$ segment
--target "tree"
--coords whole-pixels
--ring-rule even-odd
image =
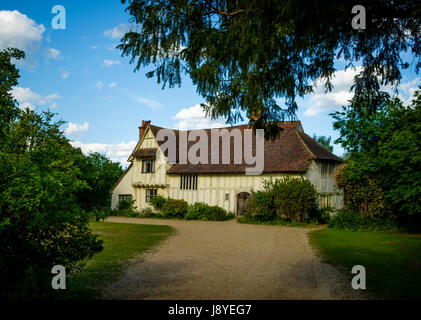
[[[330,145],[331,141],[331,137],[322,136],[318,136],[315,134],[313,134],[313,139],[323,147],[331,152],[333,152],[333,147],[334,146]]]
[[[86,187],[86,182],[80,179],[80,170],[75,164],[74,149],[60,129],[63,121],[53,121],[54,114],[49,112],[37,113],[28,109],[20,110],[9,92],[12,86],[17,84],[18,72],[10,60],[14,58],[18,59],[24,56],[23,52],[14,48],[0,52],[0,111],[1,116],[0,129],[2,137],[0,141],[0,278],[1,288],[0,297],[4,299],[23,298],[42,298],[52,294],[51,281],[51,268],[56,265],[63,265],[69,273],[77,267],[81,260],[91,257],[102,249],[101,241],[88,228],[88,214],[79,208],[75,195]]]
[[[334,59],[344,59],[351,67],[353,61],[361,61],[363,69],[356,79],[355,88],[356,95],[366,88],[379,91],[379,83],[397,85],[401,78],[401,70],[410,66],[402,57],[401,53],[410,50],[416,62],[416,73],[420,68],[421,43],[419,18],[421,14],[421,4],[411,0],[389,1],[375,0],[359,2],[366,7],[366,30],[356,30],[351,27],[353,2],[338,0],[329,1],[297,0],[280,1],[274,0],[259,1],[249,0],[223,1],[217,0],[122,0],[131,16],[132,30],[124,35],[119,46],[123,56],[130,56],[135,69],[152,64],[156,67],[147,73],[148,77],[156,77],[158,82],[171,87],[181,84],[181,73],[187,73],[206,102],[202,106],[213,119],[223,115],[231,125],[241,119],[243,110],[254,128],[265,128],[266,137],[275,137],[280,129],[273,122],[294,118],[297,107],[295,98],[312,92],[312,81],[319,78],[324,80],[324,86],[327,91],[332,89],[331,79],[334,72]],[[285,98],[286,108],[282,108],[276,103],[276,98]]]
[[[100,153],[92,153],[86,156],[82,152],[80,149],[75,149],[77,160],[75,164],[80,170],[80,179],[85,181],[88,187],[77,194],[77,200],[80,206],[85,210],[90,211],[94,209],[102,209],[110,206],[111,196],[109,192],[112,187],[122,174],[124,171],[119,163],[115,163]]]
[[[405,107],[398,98],[391,99],[387,93],[381,93],[382,101],[378,104],[376,113],[370,113],[369,107],[372,102],[372,96],[367,96],[352,100],[350,106],[344,107],[342,111],[332,114],[335,120],[334,127],[340,134],[338,141],[347,152],[346,161],[338,176],[339,185],[345,188],[346,203],[351,209],[376,216],[383,216],[394,215],[404,220],[409,217],[420,220],[421,214],[421,87],[416,91],[410,106]]]

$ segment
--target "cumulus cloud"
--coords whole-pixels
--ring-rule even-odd
[[[69,76],[70,74],[71,73],[63,69],[61,71],[61,76],[63,79],[67,79]]]
[[[104,36],[108,37],[112,39],[118,39],[123,37],[125,33],[129,32],[131,29],[131,28],[130,24],[120,24],[115,27],[104,32]]]
[[[64,132],[67,135],[76,135],[80,133],[89,129],[89,123],[87,122],[82,123],[84,124],[78,124],[70,122],[69,122],[67,127]]]
[[[360,66],[353,69],[335,71],[333,81],[332,79],[333,88],[331,92],[325,93],[321,81],[316,81],[313,83],[316,87],[313,94],[309,95],[309,106],[304,110],[304,115],[309,116],[315,116],[321,114],[326,114],[340,110],[341,105],[348,105],[355,93],[350,91],[350,90],[354,83],[354,78],[363,69]],[[398,88],[399,93],[396,95],[393,87],[389,86],[382,86],[381,90],[389,93],[392,97],[396,96],[403,101],[404,105],[408,105],[413,97],[414,93],[421,84],[421,80],[419,77],[411,80],[402,81]]]
[[[77,148],[81,148],[82,152],[88,154],[94,152],[98,152],[105,155],[113,161],[117,161],[121,163],[121,164],[125,166],[129,164],[127,160],[137,143],[137,141],[122,142],[115,144],[91,143],[84,143],[80,141],[72,141],[71,143],[73,147]]]
[[[46,51],[46,55],[47,59],[61,60],[61,52],[58,50],[54,48],[48,48]]]
[[[35,59],[32,57],[33,53],[39,49],[45,28],[42,24],[38,24],[27,16],[16,10],[12,11],[2,10],[0,13],[0,49],[3,49],[7,47],[13,47],[26,51],[26,62],[32,65],[36,63]]]
[[[22,109],[28,108],[34,111],[35,107],[34,105],[47,106],[53,109],[57,107],[57,103],[54,100],[61,98],[58,93],[55,93],[44,96],[34,92],[30,88],[18,87],[13,87],[11,91],[12,96],[19,102],[19,107]]]
[[[189,108],[185,108],[181,110],[172,118],[179,121],[173,126],[177,129],[184,130],[198,129],[211,128],[218,128],[227,126],[224,119],[211,120],[208,116],[207,118],[203,108],[199,105],[201,104],[197,104]]]
[[[111,82],[109,85],[109,87],[115,87],[117,84],[117,82]]]
[[[361,71],[361,67],[357,67],[354,69],[340,70],[335,72],[332,80],[333,88],[331,92],[325,92],[321,81],[316,81],[312,84],[315,85],[314,93],[309,96],[309,105],[304,113],[307,116],[314,116],[323,113],[329,113],[338,110],[340,106],[348,104],[348,102],[353,96],[353,92],[350,92],[350,88],[354,83],[354,77]]]
[[[102,81],[98,81],[95,83],[95,87],[99,90],[102,90],[103,86],[103,85]]]
[[[119,65],[120,63],[120,61],[118,60],[111,60],[105,59],[104,62],[105,67],[110,67],[115,65]]]

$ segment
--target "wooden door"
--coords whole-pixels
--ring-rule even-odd
[[[237,195],[237,216],[240,215],[244,215],[246,210],[247,202],[250,195],[250,194],[246,192],[242,192]]]

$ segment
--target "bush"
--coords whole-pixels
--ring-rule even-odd
[[[89,216],[96,221],[104,221],[110,214],[109,210],[99,210],[95,208],[90,212]]]
[[[189,206],[187,213],[185,216],[185,220],[198,220],[219,221],[223,221],[234,218],[234,214],[231,212],[227,213],[224,209],[218,206],[210,206],[206,204],[201,202],[197,202]]]
[[[135,200],[131,198],[126,198],[128,199],[123,199],[118,202],[117,206],[117,210],[121,211],[130,210],[134,210],[135,208],[134,204]]]
[[[161,210],[164,204],[167,200],[167,199],[159,195],[156,195],[158,196],[154,196],[150,201],[151,206],[152,205],[155,210]]]
[[[320,223],[324,224],[329,223],[330,219],[334,216],[337,210],[335,208],[331,207],[325,207],[321,208],[317,208],[315,211],[315,217],[314,217],[317,222]]]
[[[253,219],[259,221],[269,221],[275,219],[276,215],[274,208],[274,204],[272,196],[267,192],[261,191],[253,192],[253,190],[251,195],[247,202],[246,216],[247,215]]]
[[[379,218],[375,218],[369,215],[365,216],[357,212],[350,210],[345,209],[341,210],[338,210],[336,214],[330,219],[329,224],[329,228],[342,229],[352,231],[364,230],[373,231],[398,231],[399,227],[397,221],[393,219]]]
[[[140,217],[145,218],[151,218],[160,217],[160,215],[152,210],[151,208],[146,208],[142,210],[141,210],[139,214]]]
[[[187,202],[183,200],[171,199],[167,199],[163,205],[162,204],[161,212],[164,217],[173,217],[184,218],[188,210],[188,204]]]
[[[209,207],[207,204],[200,202],[193,203],[195,204],[190,205],[186,214],[185,217],[186,220],[202,220],[204,216],[205,212]]]
[[[316,218],[317,201],[318,195],[315,188],[310,181],[300,178],[293,178],[288,176],[283,179],[268,180],[264,182],[265,189],[269,191],[269,195],[273,198],[273,202],[277,216],[284,219],[295,222],[306,222]]]

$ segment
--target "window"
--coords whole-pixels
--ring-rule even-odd
[[[132,195],[130,194],[119,194],[119,201],[123,200],[127,200],[132,198]]]
[[[332,196],[327,194],[328,195],[321,195],[320,200],[320,207],[322,208],[331,207],[332,205]]]
[[[335,168],[335,164],[333,163],[321,163],[321,173],[322,177],[326,177],[331,176]]]
[[[146,189],[146,203],[149,203],[151,199],[157,195],[157,189]]]
[[[197,190],[198,175],[196,174],[184,174],[180,176],[180,189],[185,190]]]
[[[142,163],[142,173],[154,173],[155,168],[154,164],[155,160],[143,160]]]
[[[226,193],[225,196],[225,200],[229,200],[229,193]]]

